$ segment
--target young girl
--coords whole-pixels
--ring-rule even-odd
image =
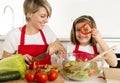
[[[108,45],[105,43],[100,34],[98,30],[97,29],[96,24],[94,20],[91,16],[84,15],[79,17],[73,22],[73,23],[71,31],[71,37],[70,35],[71,40],[71,43],[68,44],[67,49],[67,53],[78,53],[81,54],[77,57],[80,57],[78,58],[84,61],[90,60],[91,59],[95,57],[100,53],[107,50],[108,49],[109,49]],[[104,56],[108,56],[110,58],[106,59],[106,61],[109,65],[114,67],[115,66],[117,65],[117,60],[116,56],[113,51],[109,51],[111,52],[105,54]]]

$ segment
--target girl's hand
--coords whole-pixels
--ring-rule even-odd
[[[92,29],[92,33],[91,33],[93,38],[97,41],[98,40],[102,38],[100,33],[97,29],[93,28],[95,29]]]

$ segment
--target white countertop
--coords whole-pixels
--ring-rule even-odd
[[[106,81],[101,78],[93,78],[95,79],[91,79],[84,81],[81,82],[82,83],[106,83]],[[66,80],[65,83],[81,83],[78,81],[76,81]]]

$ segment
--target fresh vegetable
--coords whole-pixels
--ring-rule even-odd
[[[18,71],[0,71],[0,82],[3,82],[11,80],[16,80],[20,78],[20,72]]]
[[[73,70],[65,69],[62,70],[63,75],[71,79],[76,80],[81,80],[81,81],[93,76],[99,73],[100,71],[96,62],[90,62],[89,66],[88,67],[84,69],[80,68],[77,68]],[[71,66],[72,66],[78,63],[78,61],[70,61],[63,65],[65,68]]]
[[[11,55],[10,57],[5,58],[1,60],[0,61],[0,70],[7,70],[5,71],[9,70],[14,71],[19,71],[21,75],[21,78],[24,78],[26,69],[26,64],[22,55],[20,54],[13,54],[15,55]]]
[[[90,24],[89,23],[85,23],[80,29],[80,31],[81,33],[87,35],[85,34],[90,34],[92,32],[92,28]]]
[[[27,70],[25,74],[25,78],[27,82],[32,82],[41,83],[45,83],[49,80],[50,81],[55,81],[53,80],[57,79],[58,75],[58,66],[53,65],[49,65],[45,64],[47,65],[39,65],[36,69],[32,70],[34,69],[30,70]]]
[[[54,69],[50,70],[50,71],[48,75],[48,79],[49,81],[53,81],[57,79],[58,75],[58,72]]]
[[[88,74],[89,77],[90,75],[90,77],[96,74],[96,70],[95,69],[91,69]]]
[[[29,69],[32,69],[30,70],[35,69],[39,66],[39,62],[32,62],[32,64],[30,64]]]
[[[25,79],[29,82],[34,82],[35,78],[36,71],[32,70],[27,70],[25,74]]]
[[[66,67],[68,67],[76,64],[78,62],[74,61],[71,61],[63,65]]]
[[[38,83],[46,83],[48,80],[48,74],[45,72],[39,72],[38,74],[37,72],[36,78]]]

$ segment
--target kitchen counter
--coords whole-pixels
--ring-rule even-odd
[[[62,77],[59,75],[57,79],[54,81],[49,81],[46,83],[65,83],[63,77]],[[2,82],[3,83],[30,83],[25,80],[14,80],[12,81]],[[35,83],[37,83],[36,81]],[[0,83],[1,83],[1,82],[0,82]]]
[[[102,78],[98,78],[98,76],[99,76],[103,77],[103,73],[101,73],[97,76],[92,78],[85,81],[80,82],[78,81],[74,81],[66,79],[63,79],[63,77],[59,76],[57,80],[56,78],[56,80],[51,82],[46,82],[49,83],[120,83],[120,76],[119,72],[120,74],[120,69],[118,68],[105,68],[103,69],[106,80],[105,80]],[[29,83],[24,80],[13,80],[15,81],[4,82],[0,82],[1,83]]]
[[[104,77],[103,74],[104,73],[100,73],[99,75],[91,78],[87,80],[81,82],[79,81],[74,81],[65,79],[65,83],[106,83],[106,80],[102,78]],[[101,78],[100,79],[100,77],[101,77]]]
[[[99,78],[95,77],[93,78],[85,81],[80,82],[82,83],[106,83],[106,82],[103,78]],[[65,80],[65,83],[81,83],[78,81],[77,81]]]
[[[96,77],[94,77],[88,80],[84,81],[81,82],[83,83],[106,83],[106,81],[102,78],[98,78],[98,76]],[[65,80],[60,76],[59,75],[58,79],[53,82],[46,82],[49,83],[81,83],[78,81],[74,81],[66,79]],[[1,83],[29,83],[24,80],[14,80],[16,81],[3,82]],[[101,75],[102,74],[98,75],[101,76]]]

